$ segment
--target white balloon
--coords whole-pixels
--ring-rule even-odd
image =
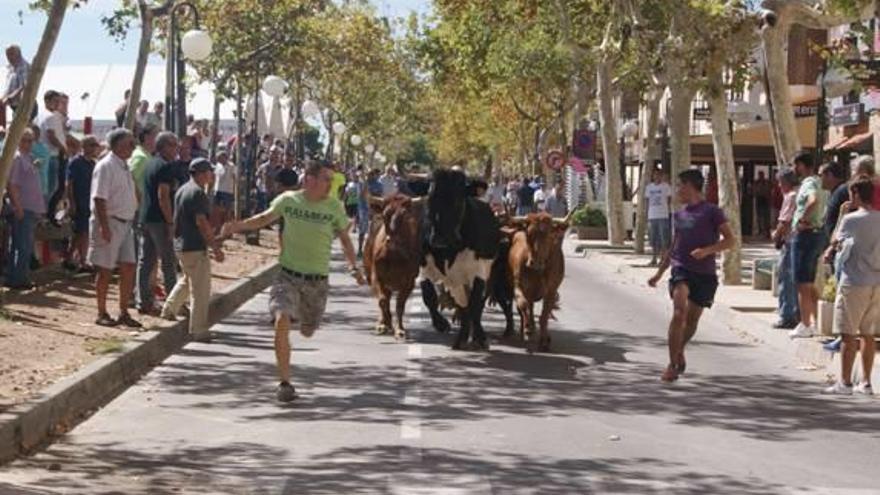
[[[341,122],[337,122],[333,124],[332,128],[335,134],[343,134],[346,132],[347,128],[345,124]]]
[[[184,35],[181,42],[181,49],[185,58],[194,61],[202,61],[209,57],[211,53],[213,44],[210,36],[207,32],[199,30],[191,30]]]
[[[350,139],[351,144],[356,147],[360,146],[362,143],[362,138],[358,135],[352,135]]]
[[[306,100],[302,105],[302,113],[305,118],[311,118],[318,117],[321,112],[319,105],[315,102],[311,100]]]
[[[375,150],[375,146],[372,144],[367,144],[365,147],[365,152],[369,154],[372,154]]]
[[[274,75],[270,75],[263,81],[262,88],[270,97],[279,97],[283,96],[287,88],[287,83],[281,78]]]

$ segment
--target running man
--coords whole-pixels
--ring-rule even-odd
[[[364,276],[358,267],[353,244],[348,234],[349,222],[340,199],[329,196],[334,172],[328,165],[313,163],[306,168],[302,190],[285,192],[277,197],[266,211],[243,221],[225,224],[222,236],[262,229],[283,217],[285,225],[280,256],[281,271],[271,291],[270,308],[275,320],[275,350],[280,383],[275,394],[280,402],[290,402],[296,398],[295,388],[290,384],[290,353],[289,331],[292,319],[299,323],[301,335],[309,339],[318,328],[326,306],[332,241],[336,236],[340,241],[352,275],[361,286],[365,284]]]
[[[669,285],[674,309],[668,332],[668,342],[670,362],[661,377],[663,382],[673,382],[685,371],[686,365],[684,350],[686,345],[693,337],[704,309],[712,307],[718,284],[716,269],[716,254],[732,248],[735,242],[732,230],[722,210],[704,199],[703,190],[705,179],[699,170],[691,169],[678,174],[677,197],[684,207],[674,214],[673,223],[674,229],[672,247],[664,256],[656,273],[648,282],[651,287],[655,287],[669,266],[673,267]]]

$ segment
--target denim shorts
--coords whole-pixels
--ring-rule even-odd
[[[810,284],[814,283],[816,278],[819,258],[825,245],[825,237],[823,232],[818,230],[799,232],[792,238],[791,244],[792,254],[791,259],[793,264],[792,269],[796,284]]]
[[[671,227],[669,218],[663,219],[653,219],[649,220],[649,236],[652,248],[658,251],[668,249],[671,241]]]

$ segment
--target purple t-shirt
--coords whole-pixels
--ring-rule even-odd
[[[720,227],[728,221],[722,210],[718,207],[706,201],[686,206],[674,214],[673,222],[674,230],[674,244],[671,250],[671,258],[672,266],[703,274],[715,274],[716,268],[716,255],[709,256],[701,260],[697,260],[690,255],[693,250],[710,246],[717,243],[720,238]]]
[[[40,175],[39,171],[34,165],[33,159],[30,154],[24,154],[17,152],[15,156],[9,177],[9,184],[17,187],[19,191],[19,201],[23,210],[27,210],[39,215],[44,214],[47,209],[42,193]]]

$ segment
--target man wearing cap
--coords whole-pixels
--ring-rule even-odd
[[[292,319],[296,320],[304,337],[311,337],[318,328],[326,306],[332,241],[336,236],[340,241],[351,273],[361,285],[365,283],[362,273],[358,267],[353,244],[348,234],[349,221],[340,200],[329,195],[334,171],[324,163],[312,162],[306,169],[302,190],[284,193],[278,196],[267,211],[243,221],[226,224],[223,229],[224,236],[246,231],[259,230],[283,217],[285,226],[280,259],[282,269],[271,291],[270,309],[275,319],[275,348],[280,384],[276,392],[277,400],[288,403],[297,396],[290,382],[290,352],[289,331]]]
[[[177,191],[174,201],[174,242],[183,271],[183,277],[179,279],[167,299],[160,315],[165,319],[173,321],[188,297],[191,307],[189,326],[190,335],[194,340],[205,342],[210,340],[208,312],[211,289],[211,273],[208,249],[212,250],[215,261],[222,262],[224,258],[221,244],[215,240],[214,233],[209,220],[210,212],[210,201],[204,189],[214,181],[214,168],[207,159],[197,158],[191,162],[189,168],[191,179]]]
[[[237,171],[234,164],[230,163],[228,159],[228,153],[226,147],[219,147],[216,156],[216,162],[214,165],[214,173],[215,177],[214,188],[214,209],[212,215],[212,224],[215,229],[219,229],[227,220],[228,214],[233,211],[234,205],[234,193],[237,180]]]

